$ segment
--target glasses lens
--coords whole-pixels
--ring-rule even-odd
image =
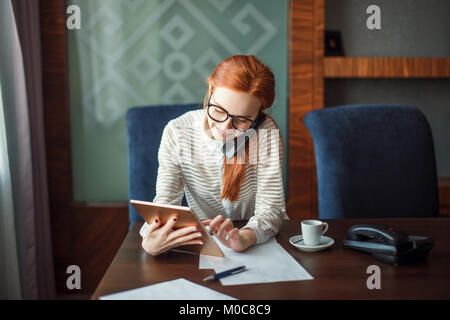
[[[243,131],[249,129],[252,123],[250,120],[243,118],[239,118],[239,117],[233,119],[233,124],[236,129]]]
[[[210,117],[214,120],[219,121],[224,121],[227,119],[228,115],[226,111],[218,107],[212,105],[208,107],[208,113]]]

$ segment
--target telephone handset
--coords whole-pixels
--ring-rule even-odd
[[[226,156],[231,159],[235,156],[237,152],[243,148],[252,136],[256,133],[256,129],[260,127],[266,118],[266,113],[261,112],[255,120],[247,131],[241,136],[235,137],[233,142],[224,142],[223,145],[222,150],[225,155]]]
[[[382,261],[396,265],[424,261],[433,246],[433,242],[430,238],[421,236],[409,235],[394,228],[389,226],[372,224],[358,224],[351,227],[347,233],[347,238],[343,243],[344,247],[366,252],[371,253],[373,257]]]

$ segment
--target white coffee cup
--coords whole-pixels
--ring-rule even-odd
[[[303,220],[301,223],[302,234],[305,245],[310,246],[315,246],[319,244],[320,242],[321,235],[325,234],[328,229],[328,223],[317,220]]]

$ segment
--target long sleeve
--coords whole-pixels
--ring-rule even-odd
[[[221,167],[223,163],[223,154],[217,143],[205,132],[205,124],[207,115],[205,109],[188,112],[181,116],[170,121],[164,129],[158,154],[159,165],[156,186],[156,195],[153,202],[167,204],[180,205],[184,193],[191,209],[199,218],[204,219],[213,218],[219,214],[227,215],[229,211],[236,220],[249,220],[245,227],[254,230],[257,238],[257,243],[263,243],[276,234],[286,216],[282,166],[283,156],[283,146],[280,133],[275,122],[269,117],[257,131],[258,139],[257,143],[249,145],[258,148],[251,152],[251,164],[246,169],[246,176],[237,201],[229,204],[220,201],[221,189]],[[148,225],[144,223],[140,234],[144,237],[147,232]]]
[[[179,146],[177,144],[178,139],[175,132],[173,123],[171,120],[164,128],[158,153],[158,169],[156,185],[156,195],[152,202],[163,204],[180,205],[184,194],[184,184],[183,175],[181,170],[177,151]],[[139,232],[143,238],[147,232],[148,225],[146,221]]]
[[[279,131],[273,123],[264,130],[259,130],[259,140],[257,172],[257,190],[256,194],[254,215],[249,220],[245,227],[254,230],[257,238],[257,244],[266,242],[269,239],[277,234],[284,219],[288,219],[285,207],[285,201],[282,166],[284,149]]]

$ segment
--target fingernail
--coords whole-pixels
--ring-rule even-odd
[[[226,235],[225,240],[229,240],[229,235]]]
[[[199,241],[199,244],[202,245],[204,244],[203,241]]]
[[[211,232],[211,227],[210,226],[206,226],[206,230],[209,232]]]
[[[196,229],[198,228],[194,227],[192,228],[192,232],[194,232],[198,230]]]
[[[197,237],[201,237],[202,234],[201,233],[197,233]]]
[[[221,231],[219,230],[216,235],[219,236],[220,236]]]

